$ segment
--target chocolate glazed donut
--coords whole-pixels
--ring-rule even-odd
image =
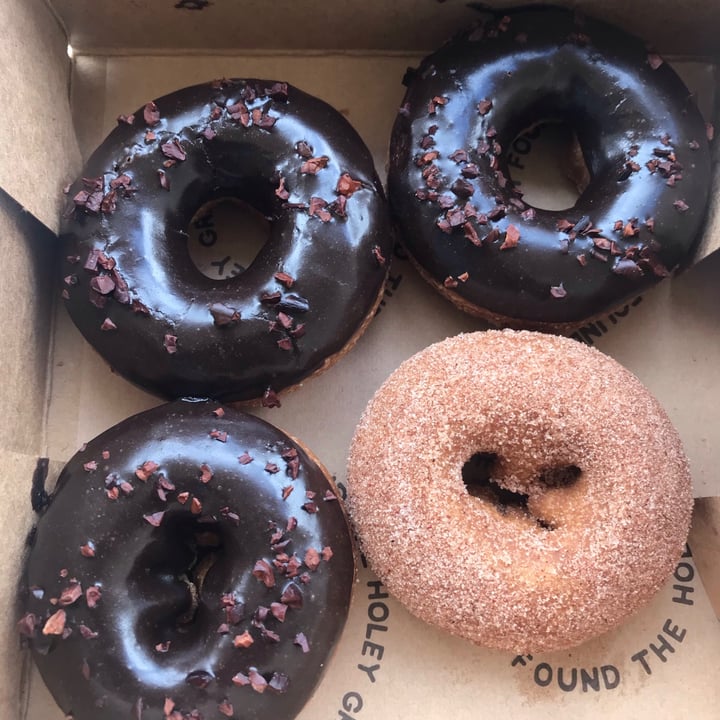
[[[710,163],[706,127],[686,87],[669,65],[637,39],[612,26],[556,8],[524,8],[486,19],[424,60],[409,76],[408,89],[392,134],[388,188],[392,213],[403,243],[425,277],[463,309],[497,323],[549,329],[568,329],[641,293],[672,272],[688,254],[704,219],[710,180]],[[575,131],[591,180],[573,207],[559,212],[530,207],[512,181],[507,150],[522,131],[543,120],[563,121]]]
[[[255,399],[293,385],[326,366],[355,341],[371,317],[382,292],[392,242],[383,192],[368,149],[347,121],[328,104],[284,83],[259,80],[225,80],[190,87],[158,99],[130,116],[120,116],[117,127],[91,157],[80,180],[69,191],[75,203],[62,227],[65,260],[63,297],[71,317],[86,339],[121,375],[152,392],[172,399],[181,396],[215,397],[227,401]],[[187,229],[199,208],[222,197],[242,200],[271,221],[271,236],[250,266],[243,273],[220,282],[206,277],[194,266],[187,248]]]
[[[28,639],[39,670],[61,709],[77,720],[139,720],[238,717],[253,719],[293,718],[312,694],[346,618],[354,576],[354,553],[345,515],[325,472],[303,448],[272,425],[236,410],[219,408],[217,403],[180,401],[139,414],[104,432],[72,458],[62,472],[49,506],[39,521],[26,564],[21,595],[24,614],[18,628]]]

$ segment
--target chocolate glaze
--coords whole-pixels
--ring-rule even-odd
[[[326,103],[282,82],[254,80],[222,80],[186,88],[161,98],[125,118],[93,154],[69,195],[76,201],[61,229],[65,255],[63,296],[71,317],[85,337],[119,374],[155,393],[170,398],[189,396],[214,397],[229,401],[259,398],[269,385],[277,392],[306,378],[346,345],[370,313],[380,293],[392,244],[383,192],[370,153],[348,122]],[[271,221],[271,236],[249,268],[237,276],[220,282],[203,276],[191,261],[187,248],[187,228],[195,213],[207,202],[231,196],[247,202]],[[300,171],[308,157],[327,157],[327,166],[314,173]],[[293,318],[290,329],[277,324],[279,310]],[[358,189],[342,185],[349,177],[360,182]],[[279,272],[289,274],[292,286],[274,276]]]
[[[162,719],[166,697],[172,700],[181,720],[198,710],[205,719],[222,717],[218,706],[227,700],[240,718],[293,718],[309,698],[344,624],[354,578],[354,555],[346,518],[323,470],[289,437],[264,421],[228,408],[220,419],[213,414],[218,403],[180,401],[134,416],[98,436],[70,460],[61,475],[47,511],[40,519],[25,569],[22,592],[24,610],[38,617],[30,643],[40,672],[60,707],[76,720]],[[42,634],[46,619],[63,606],[51,603],[73,585],[73,579],[81,584],[80,598],[64,607],[69,637]],[[238,672],[248,676],[253,666],[268,681],[288,688],[259,693],[250,685],[238,686],[231,680]],[[284,623],[270,613],[263,621],[256,612],[259,607],[275,608],[290,583],[291,599],[284,598]],[[274,566],[267,583],[256,564],[289,561],[296,570]],[[332,558],[319,557],[316,570],[305,552],[328,547]],[[254,641],[248,648],[234,646],[234,638],[248,630]],[[143,482],[135,471],[149,460],[159,465],[151,472]],[[85,592],[95,585],[102,589],[95,607],[89,607]],[[294,642],[298,633],[306,635],[310,652]],[[213,477],[203,483],[201,465],[208,465]],[[193,609],[191,582],[198,588],[198,605]],[[223,596],[234,592],[236,605],[223,601]],[[217,632],[227,622],[227,635]],[[98,637],[86,638],[88,628]]]
[[[458,305],[497,320],[532,326],[576,324],[646,290],[684,261],[704,219],[710,180],[710,160],[705,125],[686,88],[673,70],[637,39],[612,26],[556,8],[523,8],[485,19],[425,59],[409,77],[407,93],[393,129],[388,183],[391,211],[409,253],[435,286],[445,287]],[[592,180],[572,208],[560,212],[529,208],[517,187],[513,187],[507,151],[518,134],[540,120],[562,120],[575,129]]]

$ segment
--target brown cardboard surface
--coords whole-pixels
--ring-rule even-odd
[[[720,564],[717,559],[720,554],[720,497],[707,497],[696,501],[695,509],[689,542],[693,548],[697,566],[716,614],[720,619]]]
[[[0,333],[3,339],[1,355],[2,387],[0,394],[0,449],[32,456],[45,452],[44,422],[46,414],[47,366],[50,346],[53,294],[45,291],[55,285],[55,237],[0,190],[0,255],[3,259],[3,272],[0,284]]]
[[[391,50],[432,49],[441,43],[464,22],[470,22],[476,14],[466,0],[403,0],[392,2],[368,0],[360,6],[352,0],[336,0],[332,3],[314,6],[292,0],[170,0],[161,3],[154,0],[135,0],[125,3],[98,2],[94,0],[51,0],[70,31],[72,45],[83,50],[140,48],[146,50],[183,47],[190,49],[282,48],[296,50],[319,48],[339,50],[376,49]],[[673,0],[653,0],[651,16],[642,2],[599,2],[595,0],[555,0],[554,4],[574,6],[627,28],[668,53],[712,54],[716,47],[716,31],[720,24],[720,7],[715,3],[698,0],[684,0],[681,10]],[[538,3],[543,1],[494,0],[491,4],[498,7]]]
[[[67,39],[56,19],[42,0],[4,0],[0,5],[0,28],[3,34],[0,43],[0,106],[2,110],[2,128],[0,132],[0,187],[51,229],[57,230],[63,200],[61,188],[80,171],[79,155],[71,121],[68,93],[70,62],[66,52]]]
[[[361,572],[347,629],[321,686],[299,720],[328,717],[375,720],[450,716],[463,720],[505,711],[513,718],[630,717],[714,718],[719,704],[720,630],[691,558],[684,558],[675,576],[648,609],[614,633],[569,653],[517,660],[507,654],[482,650],[417,622],[385,593],[368,570]],[[117,113],[132,111],[147,100],[183,85],[225,75],[278,77],[299,85],[343,110],[369,144],[382,175],[390,127],[403,90],[398,79],[419,54],[257,53],[253,55],[187,55],[181,50],[169,55],[81,56],[75,66],[73,97],[75,123],[85,156],[114,124]],[[720,254],[716,253],[673,281],[581,333],[581,339],[594,342],[636,372],[660,398],[679,427],[691,458],[696,495],[720,494],[717,396],[720,391],[716,370],[720,358],[716,306]],[[405,261],[395,260],[380,313],[356,348],[330,370],[284,397],[282,408],[257,412],[305,442],[343,483],[346,456],[355,423],[374,390],[405,357],[445,336],[482,327],[434,294]],[[58,305],[53,351],[46,441],[31,442],[13,426],[42,428],[42,402],[23,407],[21,393],[9,393],[0,417],[11,418],[3,433],[3,467],[10,469],[4,518],[14,540],[5,577],[16,577],[23,538],[30,522],[26,482],[34,467],[34,454],[47,451],[57,466],[89,438],[131,414],[161,402],[117,377],[83,340]],[[203,25],[199,19],[222,6],[235,10],[239,4],[215,2],[202,11],[178,10],[146,0],[133,0],[129,5],[55,0],[78,40],[95,47],[107,40],[106,26],[137,46],[142,44],[206,42],[216,20]],[[27,720],[60,720],[60,715],[35,673],[28,684],[17,677],[19,662],[11,620],[5,622],[0,660],[10,670],[0,682],[0,709],[16,708],[17,690],[29,703],[19,716]],[[689,46],[682,28],[712,24],[717,7],[692,0],[678,17],[676,3],[658,2],[651,34],[668,42],[667,47]],[[47,324],[26,323],[19,312],[8,328],[14,344],[2,353],[17,363],[12,380],[18,388],[39,387],[45,366],[21,367],[29,347],[43,346]],[[699,564],[712,568],[718,553],[716,508],[712,505],[696,525]],[[299,6],[281,1],[267,11],[278,12],[294,37],[283,46],[317,47],[315,40],[299,39],[307,21]],[[381,11],[369,4],[368,14],[357,17],[357,39],[377,30],[387,42],[396,42],[405,17],[379,3],[393,20],[393,39],[374,26]],[[14,308],[34,279],[21,259],[6,271],[14,279],[2,306]],[[193,22],[172,39],[174,26],[156,25],[173,12],[184,12]],[[607,5],[607,16],[648,15],[637,4]],[[424,37],[415,17],[407,30],[414,42],[444,30],[440,21]],[[423,18],[443,5],[419,2],[400,3],[402,9],[416,8]],[[333,7],[343,18],[355,17],[350,3],[338,2]],[[560,666],[565,684],[576,678],[574,690],[559,689]],[[450,13],[466,13],[454,0],[447,3]],[[712,230],[709,247],[720,246],[720,234]],[[242,38],[234,19],[222,25]],[[336,21],[315,15],[313,27]],[[265,35],[251,37],[281,38],[286,29]],[[47,257],[41,248],[34,247],[32,257]],[[694,36],[700,48],[707,28]],[[31,10],[47,22],[45,8]],[[718,593],[715,579],[707,585]],[[28,163],[42,168],[41,159]]]

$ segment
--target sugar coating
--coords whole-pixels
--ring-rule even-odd
[[[392,594],[416,616],[481,645],[518,652],[537,652],[572,647],[615,627],[649,601],[672,572],[686,542],[692,507],[692,489],[687,459],[677,433],[663,409],[634,375],[601,352],[564,337],[506,330],[461,335],[430,346],[401,365],[376,393],[362,416],[351,447],[348,469],[349,509],[370,564]],[[462,466],[477,451],[498,455],[492,479],[502,486],[528,495],[528,511],[502,511],[494,501],[470,495],[462,479]],[[571,465],[581,468],[580,478],[568,487],[549,488],[538,479],[544,469]]]

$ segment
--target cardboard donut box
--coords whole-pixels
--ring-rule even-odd
[[[61,720],[62,716],[21,647],[16,630],[15,590],[33,517],[29,493],[38,458],[49,458],[49,487],[66,460],[86,441],[122,419],[162,402],[117,377],[84,341],[62,308],[57,233],[64,204],[63,188],[80,173],[82,163],[123,114],[180,87],[221,77],[259,77],[287,81],[325,100],[346,115],[373,152],[379,174],[384,178],[389,135],[404,89],[400,82],[406,69],[474,19],[477,10],[463,0],[412,0],[320,3],[308,0],[1,0],[0,5],[0,108],[0,294],[3,335],[0,360],[4,382],[0,393],[1,523],[5,529],[0,647],[0,718]],[[515,718],[626,717],[717,718],[720,711],[720,472],[720,302],[720,251],[719,178],[716,166],[708,221],[691,267],[658,288],[577,332],[576,338],[609,353],[639,376],[659,398],[678,427],[690,458],[697,501],[688,549],[666,587],[648,608],[617,631],[574,650],[535,657],[483,650],[418,622],[396,603],[362,561],[347,627],[317,690],[300,719],[374,720],[450,716],[462,720],[504,712]],[[370,395],[400,362],[425,346],[450,334],[484,328],[435,294],[401,256],[394,260],[381,310],[358,345],[333,368],[284,398],[282,408],[259,411],[265,418],[306,442],[344,486],[346,455],[355,425]],[[720,5],[701,0],[634,2],[578,0],[574,6],[640,34],[682,74],[708,122],[720,127],[717,34],[720,29]],[[223,209],[214,219],[219,237],[228,226]],[[561,193],[561,179],[545,184]],[[515,151],[532,154],[524,142]]]

